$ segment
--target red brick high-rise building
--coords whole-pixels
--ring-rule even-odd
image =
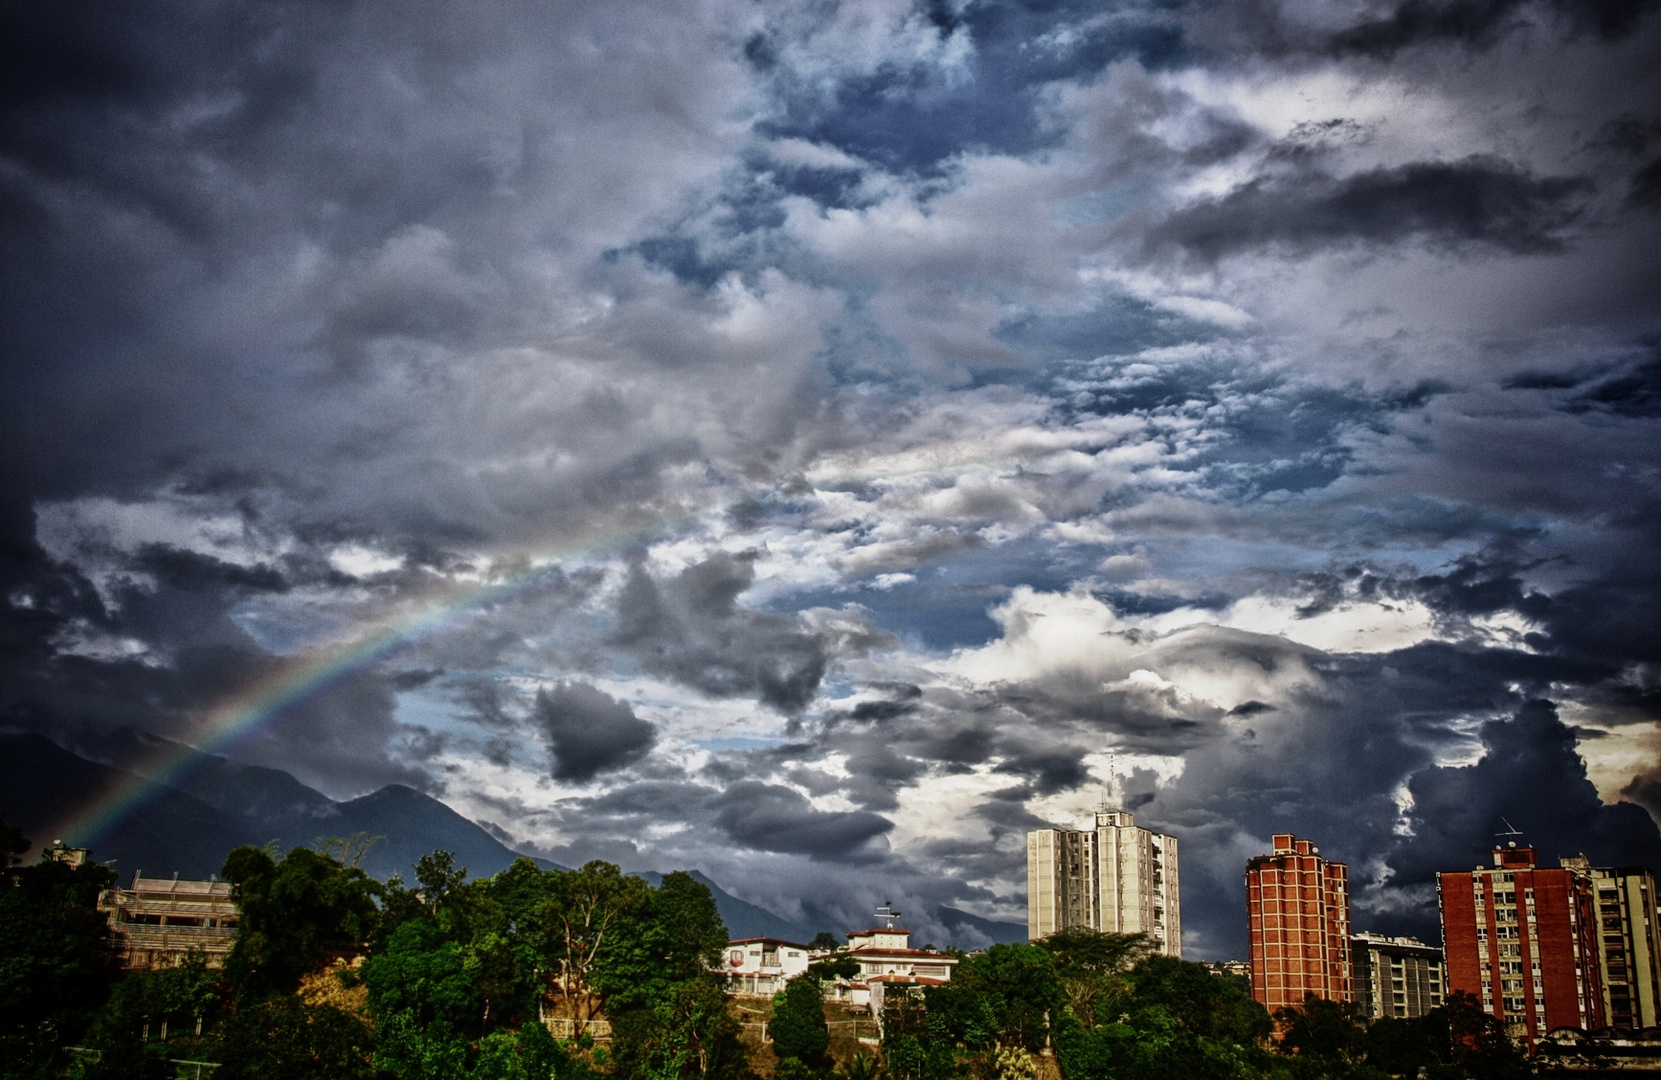
[[[1307,994],[1342,1002],[1353,1001],[1347,864],[1322,859],[1313,843],[1290,834],[1274,834],[1272,854],[1251,859],[1246,868],[1252,996],[1271,1012],[1287,1006],[1301,1006]]]
[[[1597,926],[1592,878],[1569,868],[1538,868],[1535,851],[1529,847],[1493,848],[1494,867],[1437,874],[1449,993],[1464,991],[1478,998],[1484,1010],[1503,1022],[1509,1035],[1530,1044],[1555,1028],[1596,1029],[1605,1025],[1596,938]]]

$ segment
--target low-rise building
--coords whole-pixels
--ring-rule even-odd
[[[734,995],[770,997],[783,988],[787,981],[805,972],[811,960],[809,946],[767,937],[756,937],[729,941],[724,956],[722,971],[727,981],[727,992]]]
[[[842,1001],[856,1007],[868,1007],[879,1015],[886,995],[916,987],[939,985],[949,982],[959,958],[930,949],[914,949],[909,946],[911,931],[891,926],[847,933],[849,945],[835,955],[851,957],[858,965],[859,973],[849,978],[839,978],[825,990],[828,1000]]]
[[[1352,936],[1350,949],[1356,1002],[1365,1016],[1372,1018],[1410,1018],[1422,1016],[1443,1004],[1446,994],[1445,963],[1442,949],[1411,937],[1394,937],[1361,931]]]
[[[239,912],[231,896],[231,883],[217,880],[146,879],[136,872],[131,887],[106,889],[100,896],[98,909],[107,914],[124,968],[154,969],[176,966],[193,953],[200,953],[209,967],[221,968],[234,943]]]

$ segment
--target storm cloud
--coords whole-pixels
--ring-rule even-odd
[[[696,867],[743,897],[838,931],[890,899],[941,943],[937,906],[1022,921],[1026,830],[1080,820],[1105,797],[1181,838],[1188,955],[1222,959],[1244,950],[1240,867],[1278,831],[1297,831],[1351,864],[1358,927],[1433,936],[1433,873],[1470,866],[1508,821],[1556,855],[1653,864],[1661,812],[1661,310],[1656,3],[1557,0],[1392,0],[1339,10],[1247,0],[1147,5],[703,0],[676,4],[502,4],[486,12],[277,3],[91,12],[41,5],[7,11],[0,44],[0,722],[99,757],[134,731],[205,746],[235,722],[234,757],[286,770],[337,799],[407,783],[563,864],[608,857],[638,871]]]
[[[560,780],[588,781],[601,771],[619,768],[644,756],[656,739],[653,725],[636,717],[628,703],[611,698],[584,682],[561,683],[538,693],[533,709],[533,719],[546,738],[552,760],[551,776]]]

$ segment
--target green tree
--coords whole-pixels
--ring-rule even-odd
[[[1267,1011],[1230,980],[1218,978],[1202,965],[1164,956],[1152,956],[1141,961],[1130,973],[1132,1008],[1160,1007],[1167,1011],[1181,1029],[1197,1036],[1243,1046],[1253,1046],[1269,1036],[1273,1026]]]
[[[799,977],[789,981],[773,999],[773,1015],[769,1027],[774,1049],[780,1059],[794,1059],[811,1070],[825,1068],[829,1037],[820,985],[816,978]]]
[[[7,1078],[46,1076],[60,1047],[79,1039],[119,972],[108,942],[106,916],[95,909],[100,892],[114,883],[114,872],[93,862],[74,867],[47,857],[30,866],[11,865],[28,844],[16,828],[0,822],[0,955],[0,1062]]]
[[[1111,1018],[1121,1010],[1129,990],[1127,975],[1132,966],[1149,954],[1153,945],[1146,935],[1099,932],[1086,927],[1073,927],[1057,932],[1034,944],[1050,954],[1063,1000],[1072,1013],[1088,1029],[1095,1030],[1099,1017]]]
[[[369,1080],[375,1076],[371,1030],[358,1018],[330,1005],[308,1005],[291,995],[278,995],[241,1009],[225,1028],[215,1080]]]
[[[983,953],[974,954],[959,965],[951,983],[925,990],[928,1013],[943,1020],[952,1036],[972,1051],[990,1053],[995,1045],[1020,1046],[1034,1052],[1043,1049],[1049,1034],[1049,1016],[1061,1008],[1062,998],[1051,956],[1047,951],[1029,944],[995,944]]]
[[[569,1014],[580,1019],[592,1018],[600,1000],[594,981],[596,967],[624,925],[635,919],[646,903],[650,888],[642,878],[623,876],[617,866],[596,860],[575,871],[556,873],[552,879],[549,897],[538,906],[537,917],[558,991]]]
[[[378,1023],[386,1024],[399,1014],[406,1014],[420,1027],[440,1025],[451,1031],[482,1034],[484,999],[479,983],[469,968],[466,946],[450,938],[434,919],[424,918],[407,921],[395,931],[382,953],[366,960],[360,973],[368,989],[369,1006]]]
[[[97,1012],[79,1044],[97,1052],[98,1069],[83,1068],[83,1075],[141,1077],[166,1070],[165,1062],[168,1057],[194,1058],[218,1045],[211,1037],[197,1037],[201,1030],[212,1036],[212,1028],[224,1010],[225,993],[217,972],[209,970],[200,954],[193,954],[176,968],[128,972],[118,981],[102,1007]]]
[[[811,951],[834,951],[843,947],[844,942],[829,931],[820,930],[807,945]]]
[[[735,1080],[747,1073],[747,1063],[738,1035],[738,1025],[730,1014],[724,994],[711,978],[702,977],[675,984],[648,1008],[635,1008],[613,1018],[616,1075],[631,1080],[688,1080],[694,1076],[712,1080]]]
[[[1428,1080],[1446,1080],[1453,1077],[1469,1077],[1484,1080],[1513,1080],[1533,1074],[1522,1049],[1506,1035],[1500,1022],[1484,1010],[1475,997],[1465,992],[1455,992],[1439,1007],[1417,1020],[1374,1021],[1364,1038],[1368,1062],[1387,1073],[1423,1071]]]
[[[1352,1003],[1338,1003],[1308,993],[1300,1008],[1283,1008],[1275,1015],[1283,1030],[1280,1046],[1283,1052],[1333,1063],[1349,1064],[1363,1059],[1365,1052],[1365,1032],[1358,1007]]]
[[[1128,988],[1114,1003],[1111,1014],[1097,1006],[1097,1026],[1091,1030],[1070,1011],[1056,1029],[1055,1048],[1066,1080],[1252,1080],[1286,1072],[1286,1066],[1259,1045],[1272,1028],[1268,1014],[1230,982],[1215,977],[1206,967],[1156,955],[1142,960],[1127,974]]]
[[[711,965],[716,964],[729,937],[709,889],[684,872],[666,874],[657,888],[646,890],[616,923],[590,974],[591,987],[602,996],[608,1013],[662,1000],[673,985],[705,977]]]
[[[330,958],[358,954],[373,933],[378,916],[376,899],[382,888],[361,869],[345,867],[330,857],[307,848],[294,848],[279,862],[263,849],[243,845],[230,852],[222,873],[231,883],[240,911],[238,933],[225,969],[242,1000],[249,1002],[269,994],[291,994],[302,977]]]
[[[959,1074],[957,1040],[944,1017],[928,1010],[923,1003],[902,990],[888,997],[883,1010],[883,1051],[890,1080],[944,1080]]]
[[[582,1060],[571,1055],[555,1040],[541,1024],[531,1023],[524,1026],[516,1035],[505,1032],[492,1033],[480,1041],[477,1059],[468,1075],[469,1080],[594,1080],[597,1074]]]

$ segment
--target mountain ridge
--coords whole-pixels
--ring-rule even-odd
[[[396,873],[411,881],[416,859],[444,849],[474,878],[491,876],[523,857],[546,869],[567,869],[544,858],[518,852],[441,801],[405,785],[392,784],[353,799],[337,802],[282,770],[239,763],[166,740],[137,728],[113,732],[94,750],[109,761],[92,760],[36,733],[0,732],[0,816],[22,827],[38,849],[58,838],[52,834],[88,805],[140,776],[156,782],[156,761],[187,762],[147,795],[141,811],[116,820],[97,841],[93,857],[116,867],[124,879],[136,872],[203,878],[218,874],[230,849],[243,844],[262,846],[274,840],[284,849],[311,846],[324,837],[380,836],[358,865],[381,881]],[[811,904],[804,905],[806,920],[797,922],[733,895],[699,869],[687,873],[709,889],[732,938],[770,937],[804,944],[838,920]],[[1000,922],[941,906],[936,917],[961,946],[1025,940],[1025,925]],[[646,870],[637,874],[656,887],[663,873]]]

